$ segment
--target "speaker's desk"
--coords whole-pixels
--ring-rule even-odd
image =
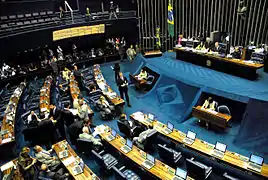
[[[193,107],[192,115],[197,118],[204,122],[208,123],[209,124],[215,125],[224,129],[228,127],[228,123],[231,118],[231,116],[226,114],[218,113],[220,112],[213,111],[206,109],[205,109],[200,106],[196,106],[198,107]]]
[[[100,134],[101,138],[107,142],[111,145],[118,151],[132,161],[149,173],[153,176],[158,178],[161,179],[168,180],[172,180],[175,175],[175,172],[176,170],[172,168],[160,161],[156,159],[155,160],[155,166],[150,169],[150,170],[142,166],[142,164],[146,159],[146,153],[134,145],[133,146],[132,150],[129,153],[125,154],[120,148],[125,145],[126,140],[124,138],[117,134],[117,137],[113,140],[109,142],[106,138],[111,132],[111,130],[108,126],[104,125],[106,126],[106,131]],[[187,177],[188,180],[192,179],[193,178]]]
[[[76,175],[74,175],[73,171],[73,167],[75,167],[76,163],[76,158],[80,158],[78,156],[65,139],[62,141],[55,144],[54,145],[53,149],[59,157],[59,154],[60,152],[65,150],[65,146],[67,145],[68,157],[67,157],[60,159],[63,164],[68,170],[70,174],[71,174],[74,179],[79,180],[86,180],[84,179],[93,180],[99,180],[99,179],[86,164],[84,166],[83,173]],[[74,159],[72,160],[71,162],[71,159]],[[73,162],[72,162],[73,160],[75,161]]]
[[[137,121],[145,126],[153,126],[153,128],[157,130],[160,134],[168,138],[174,142],[177,143],[183,144],[183,146],[188,147],[186,148],[192,149],[202,154],[212,157],[213,150],[214,149],[214,145],[197,138],[196,138],[194,143],[191,145],[184,143],[183,141],[186,136],[186,134],[176,129],[174,129],[172,133],[168,134],[165,134],[163,130],[167,127],[166,125],[154,119],[151,123],[146,120],[147,116],[145,114],[143,119],[140,115],[137,119],[135,113],[130,116],[132,119]],[[267,164],[263,164],[262,168],[261,173],[256,172],[249,169],[247,169],[249,162],[249,158],[233,152],[226,150],[224,157],[221,159],[213,156],[216,159],[220,162],[226,163],[233,166],[238,168],[244,171],[251,172],[257,175],[268,177],[268,166]]]
[[[176,59],[192,63],[198,65],[206,67],[219,71],[238,76],[252,80],[255,80],[258,76],[256,71],[264,66],[263,64],[253,63],[249,61],[245,61],[243,60],[224,57],[211,53],[206,53],[192,49],[181,47],[174,47],[174,51],[176,51]]]

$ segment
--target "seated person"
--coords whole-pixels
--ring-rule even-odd
[[[79,100],[83,100],[83,99],[82,95],[78,95],[78,98],[74,99],[73,102],[73,107],[74,109],[78,109],[79,105]]]
[[[219,42],[215,42],[214,48],[213,46],[210,50],[214,52],[220,52],[220,48],[222,47],[219,46]]]
[[[93,92],[95,92],[97,90],[96,86],[92,83],[90,83],[89,86],[90,93]]]
[[[94,145],[97,145],[102,146],[101,139],[99,139],[92,136],[94,135],[90,134],[89,129],[89,128],[85,126],[85,127],[82,128],[82,132],[84,133],[80,134],[79,133],[79,138],[84,139],[86,139],[92,141]]]
[[[24,179],[31,180],[32,180],[36,179],[35,174],[35,168],[34,166],[37,160],[36,159],[32,159],[30,155],[29,156],[30,148],[26,147],[24,147],[20,153],[19,155],[18,162],[19,167],[23,175]]]
[[[128,126],[130,127],[130,129],[135,127],[134,123],[132,122],[134,121],[128,120],[127,121],[127,117],[126,114],[121,114],[119,118],[120,121],[124,123]]]
[[[52,149],[48,151],[44,150],[41,146],[37,145],[34,148],[35,156],[37,160],[43,164],[45,164],[50,170],[53,169],[54,169],[61,163],[57,156],[54,156],[52,155],[53,147],[52,145]]]
[[[32,112],[28,115],[27,120],[27,124],[32,127],[34,127],[38,125],[39,124],[37,123],[41,121],[35,113],[34,111],[30,111]]]
[[[235,47],[234,50],[233,54],[232,52],[232,57],[236,59],[241,59],[241,53],[239,49],[239,47]]]
[[[63,80],[64,78],[67,82],[70,78],[70,75],[71,71],[69,69],[65,68],[63,72],[62,70],[62,74]]]
[[[40,177],[56,180],[61,180],[68,179],[69,175],[68,173],[64,173],[64,169],[62,168],[55,172],[52,171],[48,169],[47,165],[46,164],[42,164],[41,167],[39,174],[39,178]]]
[[[133,140],[133,142],[137,142],[142,143],[146,140],[147,136],[151,134],[151,133],[155,131],[154,129],[148,129],[140,133],[138,137],[134,137]]]
[[[217,102],[212,100],[212,99],[210,96],[206,101],[205,99],[204,105],[203,103],[202,108],[209,109],[215,111],[216,110],[216,106]]]
[[[114,106],[110,105],[109,103],[104,96],[101,96],[97,102],[97,105],[102,109],[100,110],[104,111],[105,115],[106,115],[113,114],[111,113],[115,110]]]
[[[143,69],[141,69],[141,71],[139,75],[135,76],[137,78],[140,80],[144,80],[142,79],[146,80],[148,76],[147,72]]]
[[[201,41],[201,43],[194,49],[199,50],[206,50],[205,44]]]
[[[87,120],[88,118],[88,113],[89,115],[88,109],[88,105],[83,101],[85,100],[81,99],[78,101],[78,109],[77,107],[78,112],[77,114],[80,119],[83,120]]]

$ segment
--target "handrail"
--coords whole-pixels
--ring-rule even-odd
[[[72,21],[74,23],[73,11],[71,7],[70,6],[67,1],[64,1],[65,7],[65,12],[69,12],[67,10],[67,6],[68,8],[69,9],[71,13]]]

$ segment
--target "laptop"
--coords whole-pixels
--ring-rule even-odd
[[[125,154],[126,154],[132,150],[133,144],[131,140],[127,139],[126,140],[126,144],[120,148]]]
[[[169,122],[167,122],[167,127],[162,131],[166,134],[168,134],[172,133],[174,126],[174,125]]]
[[[147,118],[144,120],[147,122],[152,123],[152,122],[154,119],[154,115],[149,113]]]
[[[192,145],[194,142],[196,137],[196,133],[192,132],[193,131],[188,131],[186,137],[187,138],[184,138],[183,142],[189,145]]]
[[[173,180],[186,180],[187,176],[187,171],[185,171],[179,168],[177,168],[176,170],[175,177],[174,175]]]
[[[83,173],[83,170],[81,166],[79,165],[75,165],[77,166],[74,166],[72,170],[74,175],[77,175]]]
[[[144,167],[150,170],[155,164],[155,158],[149,154],[146,154],[146,159],[142,164]]]
[[[247,168],[249,169],[260,173],[262,168],[263,162],[264,161],[263,157],[258,156],[251,154],[249,161],[248,167]]]
[[[226,145],[222,143],[216,142],[216,144],[212,153],[212,155],[222,159],[224,155],[227,148],[227,145]]]
[[[59,152],[59,156],[60,160],[62,158],[68,157],[68,151],[66,150]]]
[[[115,139],[117,133],[116,132],[114,129],[112,129],[111,134],[109,134],[106,138],[108,142],[109,142]]]

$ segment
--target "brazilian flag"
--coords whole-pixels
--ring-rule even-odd
[[[169,0],[168,11],[168,16],[167,20],[168,24],[168,31],[170,36],[173,37],[174,37],[174,22],[173,9],[171,1]]]

